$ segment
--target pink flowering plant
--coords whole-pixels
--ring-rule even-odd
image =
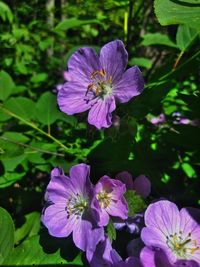
[[[91,0],[57,1],[52,0],[38,1],[10,1],[0,0],[0,52],[1,56],[0,83],[0,266],[43,266],[128,267],[200,267],[200,182],[199,178],[200,168],[200,75],[200,53],[199,49],[200,9],[200,0],[115,0],[95,1]]]

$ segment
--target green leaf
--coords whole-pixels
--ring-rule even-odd
[[[35,116],[35,103],[31,100],[27,98],[23,97],[13,97],[11,98],[5,102],[4,107],[13,113],[22,118],[26,120],[30,120],[34,118]]]
[[[40,227],[40,216],[41,216],[39,212],[33,212],[26,215],[25,216],[25,222],[20,228],[15,231],[15,244],[17,244],[23,239],[27,237],[30,237],[38,234]]]
[[[186,175],[190,178],[195,178],[196,177],[196,173],[194,169],[189,163],[185,162],[181,164],[181,166]]]
[[[74,266],[83,266],[81,259],[80,254],[72,261],[68,261],[63,258],[62,257],[59,250],[55,251],[56,250],[49,252],[49,251],[45,253],[45,251],[42,246],[40,240],[40,238],[37,234],[36,236],[29,237],[31,238],[25,240],[21,245],[17,246],[11,254],[7,257],[3,263],[6,266],[14,265],[15,266],[25,266],[23,265],[29,266],[35,264],[39,265],[42,264],[49,265],[62,264]],[[67,249],[69,250],[70,249],[66,247],[66,251]]]
[[[0,73],[0,100],[5,101],[12,93],[15,86],[15,85],[10,75],[6,72],[2,70]]]
[[[21,179],[25,174],[25,173],[8,172],[6,173],[2,176],[0,176],[0,188],[4,188],[9,186]]]
[[[107,233],[109,238],[111,242],[114,240],[116,240],[116,230],[113,223],[111,219],[110,219],[108,224],[107,227]]]
[[[30,81],[33,83],[37,83],[37,84],[42,82],[46,80],[48,76],[46,73],[39,73],[33,76],[32,77]]]
[[[12,23],[13,19],[13,14],[11,10],[8,5],[3,2],[0,1],[0,16],[4,22],[5,21],[6,21],[7,18],[9,22]]]
[[[125,196],[125,198],[128,204],[128,216],[130,217],[134,215],[139,212],[143,211],[145,209],[146,205],[144,201],[135,191],[131,190],[127,190],[124,196]]]
[[[138,57],[139,58],[134,58],[130,60],[129,64],[132,65],[136,65],[147,68],[151,68],[152,64],[152,61],[149,59],[141,57],[140,58]]]
[[[2,264],[4,260],[8,255],[10,253],[14,246],[14,225],[12,219],[10,215],[5,209],[1,208],[0,209],[0,264]]]
[[[70,19],[66,19],[60,22],[54,29],[54,31],[66,31],[72,28],[80,27],[80,26],[88,24],[101,24],[100,20],[96,19],[82,20],[75,18],[68,18]]]
[[[45,92],[40,98],[37,103],[36,106],[36,116],[39,122],[43,123],[45,125],[49,125],[53,123],[57,120],[60,115],[60,113],[57,107],[57,103],[56,98],[54,95],[49,92]]]
[[[8,131],[4,133],[3,136],[3,137],[8,139],[9,142],[9,140],[11,141],[23,143],[27,143],[25,142],[29,141],[29,138],[23,134],[18,132],[13,132],[15,131],[11,132]]]
[[[143,42],[142,40],[141,45],[145,46],[156,45],[163,45],[171,47],[177,48],[176,44],[172,41],[170,39],[168,36],[169,35],[165,35],[160,33],[148,33],[150,34],[145,34],[143,37]]]
[[[200,18],[199,13],[200,15],[200,10],[199,1],[197,6],[190,1],[187,2],[183,1],[161,0],[155,0],[154,2],[155,12],[157,17],[160,24],[164,26],[174,24],[186,24],[190,27],[198,29],[200,29]]]
[[[198,35],[199,33],[196,29],[188,27],[187,25],[179,25],[176,36],[176,40],[178,48],[182,51],[186,51],[189,46],[191,45],[194,40]]]

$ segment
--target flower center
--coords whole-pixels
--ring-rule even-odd
[[[103,209],[107,208],[110,204],[111,200],[112,194],[105,191],[106,190],[101,190],[98,194],[97,192],[96,198],[97,196],[97,200],[98,200],[101,207]]]
[[[76,194],[76,196],[74,196],[67,200],[67,204],[66,208],[68,215],[68,217],[72,215],[75,215],[79,217],[82,215],[88,206],[88,200],[84,198],[84,197],[79,194]]]
[[[183,237],[183,232],[179,230],[179,234],[176,233],[172,235],[168,236],[166,236],[166,242],[168,246],[174,253],[177,257],[179,259],[188,259],[189,254],[190,255],[193,255],[199,248],[197,245],[197,244],[196,240],[192,240],[191,235],[191,233],[190,233],[185,237]]]
[[[113,90],[112,77],[112,76],[107,77],[107,75],[104,69],[102,69],[100,70],[94,71],[90,76],[91,83],[88,85],[88,89],[86,93],[86,95],[90,92],[94,93],[94,97],[103,97],[107,95],[111,95]]]

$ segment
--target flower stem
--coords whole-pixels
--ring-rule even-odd
[[[68,148],[57,139],[49,133],[47,133],[41,129],[37,127],[34,123],[30,122],[14,113],[2,106],[4,105],[0,104],[0,108],[6,113],[11,116],[19,120],[25,124],[36,130],[43,135],[44,135],[55,142],[56,143],[65,150],[65,152],[72,154],[71,150]]]

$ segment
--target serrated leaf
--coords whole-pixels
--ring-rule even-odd
[[[176,36],[176,40],[178,48],[182,51],[186,51],[189,46],[191,45],[194,40],[198,35],[199,33],[196,29],[188,27],[187,25],[179,25]]]
[[[163,45],[171,47],[177,48],[176,44],[172,41],[170,39],[168,36],[168,35],[163,34],[159,33],[148,33],[150,34],[145,34],[143,37],[143,42],[142,40],[141,45],[145,46],[156,45]]]
[[[4,266],[8,266],[12,265],[17,266],[39,265],[43,264],[48,265],[55,265],[62,264],[74,266],[83,266],[81,259],[80,254],[73,260],[72,261],[68,261],[61,256],[59,250],[49,252],[45,252],[40,242],[40,237],[37,235],[31,237],[27,239],[21,244],[14,249],[13,251],[3,262]]]
[[[186,24],[190,27],[195,28],[199,30],[200,28],[200,15],[199,17],[200,11],[200,6],[194,4],[190,2],[188,3],[179,1],[163,0],[155,0],[154,2],[155,12],[157,17],[160,24],[164,26],[174,24]]]
[[[146,206],[146,205],[143,199],[133,190],[127,190],[124,196],[127,202],[128,206],[128,215],[129,217],[133,216],[137,213],[143,211]]]
[[[30,237],[38,234],[40,227],[40,216],[41,216],[39,212],[33,212],[26,215],[25,216],[25,223],[19,228],[15,231],[15,244],[17,244],[23,239],[27,237]]]
[[[65,31],[70,29],[73,28],[79,27],[83,25],[90,24],[98,24],[102,23],[97,19],[94,19],[82,20],[75,18],[68,18],[70,19],[66,19],[60,22],[54,29],[56,31]]]
[[[141,57],[139,58],[134,58],[130,60],[129,64],[131,65],[135,65],[147,68],[151,68],[152,64],[152,61],[151,60],[146,58]]]
[[[60,114],[59,109],[58,111],[57,105],[56,96],[55,96],[49,92],[45,92],[40,98],[37,103],[36,106],[36,116],[39,122],[43,123],[45,125],[49,125],[53,123],[59,118]]]
[[[111,242],[114,240],[116,240],[116,230],[113,223],[111,219],[110,219],[108,224],[107,227],[107,234]]]
[[[30,120],[34,118],[35,116],[35,103],[31,100],[27,98],[23,97],[13,97],[11,98],[5,102],[4,107],[8,110],[26,120]]]
[[[14,247],[14,225],[12,219],[10,215],[5,209],[1,208],[0,209],[0,264],[2,264],[5,259]]]
[[[12,79],[10,75],[6,72],[2,70],[1,72],[0,70],[0,100],[5,101],[12,93],[15,86],[15,84]]]
[[[13,172],[12,174],[12,172],[10,173],[8,172],[6,173],[2,176],[0,176],[0,188],[4,188],[9,186],[21,179],[22,179],[22,177],[26,174],[24,173],[17,173]]]

